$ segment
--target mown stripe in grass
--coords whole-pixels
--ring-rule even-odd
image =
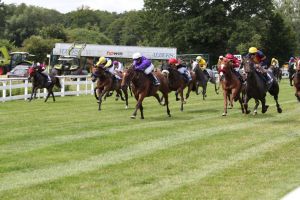
[[[14,173],[0,178],[0,191],[13,189],[32,185],[54,180],[62,177],[69,176],[93,170],[113,164],[117,164],[136,158],[156,152],[156,151],[166,149],[173,146],[196,140],[202,137],[208,137],[214,135],[223,133],[225,128],[228,131],[232,130],[232,131],[241,129],[255,127],[258,122],[262,122],[271,121],[277,118],[293,116],[297,110],[293,112],[287,113],[270,118],[264,119],[254,119],[250,121],[233,124],[224,125],[223,127],[213,127],[205,130],[182,133],[178,133],[157,139],[155,139],[137,144],[132,146],[109,152],[98,156],[93,156],[85,160],[78,161],[74,161],[64,164],[55,165],[50,168],[39,169],[34,171]]]
[[[130,130],[134,130],[145,127],[144,123],[138,124],[133,124],[129,126],[126,124],[111,128],[104,128],[100,131],[90,131],[80,132],[77,134],[58,136],[50,137],[46,137],[42,139],[31,140],[33,139],[27,136],[28,140],[23,141],[19,141],[11,140],[12,144],[0,145],[1,149],[0,150],[0,154],[6,155],[9,154],[13,154],[22,153],[39,149],[54,145],[58,145],[62,144],[69,143],[79,140],[110,135],[113,134]],[[187,121],[191,123],[199,121],[198,117],[203,121],[206,121],[218,117],[215,113],[210,114],[206,114],[200,115],[196,118],[190,119]],[[173,127],[175,123],[177,126],[186,124],[186,119],[182,120],[170,121],[166,124],[164,122],[164,128]],[[147,127],[157,128],[161,126],[163,122],[159,121],[153,121],[147,123]],[[241,111],[235,110],[230,114],[237,114]],[[287,101],[282,103],[283,104],[291,103],[291,101]],[[273,104],[269,106],[274,106],[274,104]]]

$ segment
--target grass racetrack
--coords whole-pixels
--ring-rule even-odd
[[[180,103],[175,101],[174,93],[169,94],[171,118],[167,117],[166,108],[159,105],[153,97],[144,100],[144,120],[140,120],[140,111],[135,120],[130,119],[136,102],[133,96],[129,98],[130,109],[124,110],[125,104],[110,97],[102,103],[102,111],[98,111],[96,100],[92,95],[75,97],[58,97],[54,104],[51,97],[46,104],[41,98],[31,102],[15,101],[0,103],[0,200],[23,199],[29,200],[54,199],[76,199],[81,200],[122,199],[230,199],[277,200],[300,185],[300,105],[296,100],[293,89],[285,79],[280,84],[279,102],[283,110],[282,114],[277,113],[274,99],[268,94],[267,103],[271,106],[266,114],[261,114],[261,105],[257,116],[241,114],[240,107],[236,102],[233,109],[228,111],[228,116],[222,118],[223,108],[223,99],[222,90],[218,96],[213,91],[213,87],[209,83],[207,100],[203,101],[201,97],[193,93],[184,106],[184,111],[180,113]],[[255,101],[251,100],[248,106],[252,109]]]

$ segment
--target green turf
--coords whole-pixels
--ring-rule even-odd
[[[30,200],[51,199],[202,199],[279,199],[293,189],[300,186],[300,121],[299,117],[300,105],[296,100],[293,89],[286,80],[280,83],[281,90],[279,100],[283,110],[283,114],[278,114],[273,100],[268,94],[267,103],[271,106],[266,114],[250,115],[242,115],[237,103],[233,109],[228,111],[228,116],[222,118],[223,108],[222,94],[216,95],[211,84],[208,89],[208,96],[205,101],[193,93],[181,113],[179,103],[175,101],[174,94],[170,93],[170,107],[172,118],[167,117],[166,108],[159,105],[153,97],[144,100],[144,120],[139,119],[139,112],[136,120],[129,119],[135,107],[134,97],[129,99],[130,108],[126,111],[124,102],[116,101],[111,97],[102,103],[102,111],[98,112],[96,101],[92,95],[75,97],[57,97],[54,104],[50,98],[46,104],[41,98],[31,102],[15,101],[1,103],[0,108],[0,199],[26,199]],[[253,99],[250,103],[250,109],[254,106]]]

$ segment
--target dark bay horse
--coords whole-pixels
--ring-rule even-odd
[[[203,100],[205,100],[207,87],[207,83],[210,82],[213,84],[214,84],[215,89],[215,93],[218,94],[219,87],[217,87],[216,79],[211,70],[210,77],[208,77],[197,65],[193,70],[195,74],[196,78],[196,82],[195,91],[197,95],[199,94],[198,90],[199,86],[202,87],[202,92]]]
[[[133,119],[135,119],[137,114],[137,110],[139,109],[141,114],[141,119],[144,119],[143,108],[143,107],[142,103],[145,97],[147,97],[154,96],[157,100],[160,104],[161,102],[160,98],[157,92],[159,91],[162,93],[165,103],[167,109],[167,113],[169,117],[171,116],[169,108],[168,95],[169,90],[167,78],[159,71],[154,72],[155,75],[160,82],[160,86],[154,86],[145,73],[141,71],[137,71],[132,67],[123,72],[122,86],[125,86],[127,84],[132,83],[132,90],[137,101],[137,103],[134,111],[131,117]]]
[[[186,94],[189,94],[193,86],[192,82],[187,83],[187,82],[184,77],[180,73],[178,70],[170,66],[161,72],[167,77],[168,82],[169,92],[174,91],[175,91],[176,96],[176,100],[180,100],[178,98],[178,94],[180,95],[181,105],[180,110],[183,111],[183,104],[187,103],[186,102],[184,99],[183,93],[185,88],[188,87],[188,93]],[[161,100],[162,102],[163,97],[163,95]]]
[[[98,100],[98,110],[101,111],[102,97],[106,98],[106,97],[110,91],[116,91],[123,101],[125,101],[125,107],[127,110],[128,106],[128,96],[127,87],[121,87],[121,81],[116,80],[115,81],[113,76],[108,72],[106,72],[104,68],[99,66],[100,67],[93,67],[92,70],[92,82],[97,81],[96,84],[94,91],[95,98]],[[123,98],[122,91],[123,91],[125,98],[126,99]]]
[[[38,72],[38,70],[34,67],[30,67],[28,70],[32,83],[32,91],[31,96],[29,100],[30,101],[34,98],[36,97],[37,89],[41,89],[46,88],[48,92],[45,102],[47,102],[48,99],[51,93],[54,102],[55,102],[55,98],[54,96],[53,89],[54,85],[58,87],[59,88],[61,88],[61,84],[60,83],[59,78],[49,75],[51,80],[51,83],[48,82],[48,77],[45,77],[47,76],[40,73],[42,72]]]
[[[224,59],[218,63],[218,70],[221,71],[220,83],[221,83],[223,91],[224,105],[224,111],[222,115],[222,116],[226,116],[227,114],[228,98],[230,98],[230,103],[232,107],[233,102],[238,100],[240,104],[242,112],[243,113],[244,113],[244,109],[242,101],[241,93],[243,86],[240,80],[236,74],[232,71],[234,70],[231,62],[227,59]]]
[[[247,115],[251,112],[248,109],[248,101],[252,98],[256,99],[255,100],[254,114],[257,114],[257,108],[259,104],[259,100],[262,104],[262,113],[266,112],[269,106],[267,105],[266,104],[266,93],[268,92],[273,96],[275,101],[276,101],[277,111],[279,113],[283,112],[282,111],[278,102],[279,87],[278,83],[271,72],[266,72],[273,78],[273,82],[269,89],[268,89],[266,84],[265,82],[258,73],[255,68],[255,64],[248,58],[244,58],[243,63],[244,69],[247,75],[245,92],[244,99],[244,107]]]
[[[293,78],[293,83],[295,84],[293,84],[295,88],[295,95],[300,103],[300,58],[297,58],[296,61],[296,71]]]

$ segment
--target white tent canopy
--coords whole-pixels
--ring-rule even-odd
[[[151,59],[168,59],[173,57],[176,58],[177,54],[177,48],[155,47],[128,46],[106,45],[85,44],[65,43],[56,43],[52,53],[55,55],[71,55],[75,56],[94,57],[98,57],[102,56],[106,57],[125,58],[132,58],[133,53],[140,52],[144,56]]]

